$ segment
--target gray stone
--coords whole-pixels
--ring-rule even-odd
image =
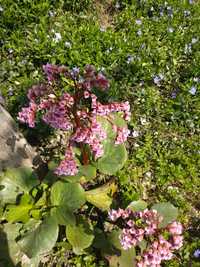
[[[29,145],[23,136],[19,131],[14,121],[8,112],[0,105],[0,172],[9,167],[14,168],[23,166],[26,167],[32,167],[34,162],[37,157],[36,153],[33,148]]]

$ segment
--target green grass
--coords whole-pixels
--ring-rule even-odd
[[[199,223],[200,203],[199,196],[200,192],[199,165],[200,161],[199,138],[199,120],[200,102],[199,98],[200,80],[200,37],[199,33],[200,15],[200,1],[193,1],[193,5],[186,1],[160,1],[99,1],[85,0],[79,1],[21,0],[1,0],[0,29],[1,50],[0,59],[0,73],[1,91],[6,100],[7,107],[14,117],[26,101],[25,93],[28,87],[42,78],[41,65],[47,62],[81,67],[87,64],[92,64],[105,73],[111,82],[109,94],[111,100],[129,100],[131,104],[132,114],[130,129],[138,132],[138,137],[129,137],[129,159],[124,169],[118,173],[117,178],[120,186],[120,197],[123,206],[135,199],[142,198],[150,203],[157,201],[170,201],[180,209],[180,219],[185,227],[185,243],[183,248],[174,260],[168,262],[163,266],[200,266],[199,262],[193,257],[193,253],[200,245]],[[71,259],[73,266],[105,266],[98,262],[94,252],[90,252],[86,257],[75,257]],[[163,79],[157,85],[153,79],[159,75],[163,75]],[[60,33],[61,39],[55,40],[56,33]],[[194,85],[196,92],[190,91]]]

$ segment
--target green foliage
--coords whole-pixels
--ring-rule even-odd
[[[199,80],[200,74],[199,65],[200,59],[198,38],[199,34],[200,2],[193,0],[193,5],[186,1],[153,1],[103,1],[104,10],[99,14],[95,4],[89,1],[22,1],[2,0],[1,5],[3,9],[0,13],[0,27],[1,51],[0,74],[1,90],[9,110],[15,118],[19,108],[25,104],[25,93],[32,84],[41,79],[41,65],[47,62],[70,65],[70,67],[81,66],[89,63],[104,71],[110,79],[111,83],[108,98],[115,100],[129,100],[132,108],[131,130],[137,131],[139,136],[129,138],[129,160],[123,169],[118,171],[118,195],[115,201],[125,207],[131,202],[141,198],[150,203],[171,201],[180,211],[180,218],[185,226],[185,237],[184,248],[173,260],[166,262],[165,266],[177,266],[198,265],[197,259],[193,258],[193,253],[200,245],[198,239],[197,226],[194,222],[199,212],[199,153],[198,149],[199,137]],[[0,197],[1,205],[8,204],[16,204],[17,196],[30,190],[30,186],[26,189],[15,183],[14,179],[1,177]],[[69,259],[74,266],[81,267],[91,267],[108,266],[107,262],[100,264],[97,255],[91,253]],[[35,131],[22,128],[29,141],[36,140],[40,142],[46,138],[42,145],[46,145],[50,133],[49,129],[45,129],[40,125]],[[40,201],[44,203],[37,209],[30,211],[30,215],[36,211],[39,213],[38,220],[42,219],[42,214],[46,212],[49,190],[41,201],[38,194],[38,199],[33,203]],[[154,83],[153,77],[162,73],[164,77],[159,86]],[[55,32],[60,32],[62,40],[55,42]],[[193,85],[197,88],[196,94],[192,95],[189,91]],[[50,186],[57,178],[53,174],[51,182],[46,183]],[[10,254],[14,260],[16,254],[13,247]],[[136,19],[141,19],[141,26],[136,23]],[[3,226],[10,225],[14,227],[19,223],[11,224],[7,223]],[[10,228],[9,233],[14,235],[15,230]],[[2,221],[5,217],[5,205],[3,210]],[[169,13],[169,6],[173,12],[172,17]],[[115,6],[117,2],[121,5],[119,9]],[[185,15],[184,11],[189,11],[190,15]],[[63,251],[63,258],[65,263],[66,257]],[[79,176],[76,181],[68,180],[74,182],[79,182]],[[60,260],[60,255],[55,259]],[[140,29],[142,34],[138,35]]]
[[[52,186],[51,193],[51,203],[53,206],[57,206],[62,207],[71,211],[73,211],[81,207],[85,202],[85,195],[84,190],[81,186],[80,184],[74,183],[69,183],[58,181]]]
[[[20,168],[14,169],[10,169],[3,173],[0,179],[1,190],[0,191],[0,199],[2,203],[15,203],[16,199],[16,196],[21,192],[26,192],[28,193],[32,188],[38,184],[39,184],[36,176],[31,168],[26,168],[22,167]]]
[[[134,211],[145,210],[143,209],[147,208],[147,203],[145,201],[141,200],[136,200],[138,201],[133,201],[129,204],[127,208],[129,208],[133,210]]]
[[[79,255],[80,254],[84,253],[84,249],[88,248],[91,245],[94,238],[93,231],[90,224],[84,218],[80,217],[79,216],[77,224],[72,226],[68,225],[66,228],[66,236],[73,248],[74,253]]]
[[[97,167],[101,173],[112,175],[113,174],[114,174],[123,167],[124,164],[127,159],[127,152],[124,144],[116,145],[116,146],[111,143],[106,143],[106,150],[105,155],[104,155],[98,160]]]
[[[157,211],[163,218],[162,222],[160,223],[160,227],[164,227],[166,226],[177,218],[178,214],[178,209],[174,207],[171,203],[167,202],[168,203],[162,203],[154,204],[152,207],[152,209],[157,210]]]
[[[44,219],[41,223],[36,225],[34,230],[27,232],[22,236],[18,242],[18,244],[23,252],[30,258],[33,258],[39,256],[43,253],[49,252],[52,249],[56,242],[58,235],[58,227],[56,221],[53,217],[48,217]]]
[[[117,188],[117,187],[114,182],[112,182],[99,187],[98,188],[87,191],[86,192],[86,198],[88,202],[89,202],[100,209],[104,211],[105,210],[109,210],[113,200],[112,199],[113,194],[116,192]]]
[[[134,267],[135,261],[135,249],[133,248],[127,250],[123,250],[119,241],[119,239],[120,231],[113,231],[108,237],[109,242],[119,251],[113,255],[108,256],[109,264],[110,267],[127,267],[131,265],[133,265]]]

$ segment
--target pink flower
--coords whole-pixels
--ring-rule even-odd
[[[183,229],[182,225],[178,222],[174,221],[174,222],[169,225],[168,224],[168,229],[170,233],[174,235],[174,234],[177,235],[181,235],[183,230]]]
[[[76,163],[74,159],[74,155],[70,146],[66,151],[64,160],[61,161],[60,164],[55,171],[55,175],[56,174],[60,176],[61,175],[73,175],[77,174],[78,171]]]
[[[131,131],[126,128],[117,128],[117,136],[115,142],[116,145],[124,143],[127,139],[128,135],[129,137],[130,132]]]
[[[18,113],[18,118],[21,122],[26,123],[30,126],[28,127],[34,128],[35,126],[35,122],[36,112],[38,108],[37,104],[33,102],[30,102],[29,107],[26,107],[22,108],[22,111]]]
[[[174,235],[172,238],[172,245],[173,249],[177,249],[176,250],[180,248],[181,246],[182,248],[183,242],[183,236],[179,235]]]
[[[46,92],[47,90],[47,86],[44,84],[41,84],[37,85],[33,85],[29,90],[27,96],[30,101],[34,101],[39,97],[43,96]]]

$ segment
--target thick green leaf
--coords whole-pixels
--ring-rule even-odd
[[[18,235],[19,237],[19,231],[22,226],[21,224],[12,224],[8,223],[1,227],[0,226],[0,266],[7,267],[13,267],[15,266],[21,261],[22,253],[20,253],[20,249],[18,245],[15,240]],[[5,263],[2,266],[1,264]]]
[[[116,133],[113,131],[111,123],[105,118],[100,116],[96,118],[98,119],[97,120],[101,125],[101,126],[106,133],[107,135],[107,139],[105,140],[109,140],[109,142],[114,140],[116,136]]]
[[[119,113],[114,113],[110,114],[111,119],[114,124],[118,127],[122,128],[127,127],[127,123],[126,122]]]
[[[127,208],[129,208],[133,210],[134,211],[139,211],[143,210],[147,208],[147,204],[146,202],[142,200],[137,200],[139,201],[133,201],[129,204]]]
[[[124,144],[117,145],[111,144],[113,143],[108,143],[106,148],[107,152],[106,153],[103,157],[98,160],[97,164],[97,168],[98,168],[100,172],[111,175],[115,173],[122,168],[125,163],[127,159],[127,152]]]
[[[96,168],[94,166],[90,165],[83,165],[79,167],[79,171],[82,177],[83,175],[86,179],[88,181],[95,178],[96,176]]]
[[[75,217],[72,211],[68,210],[65,206],[58,206],[60,207],[53,208],[51,212],[52,216],[56,219],[57,223],[61,225],[75,225],[76,222]]]
[[[6,220],[13,223],[14,222],[27,222],[29,219],[29,211],[32,209],[33,205],[27,204],[23,204],[19,205],[9,205],[6,207],[6,211],[5,216]]]
[[[121,254],[119,255],[115,255],[109,256],[107,257],[109,262],[109,266],[112,267],[126,267],[135,266],[135,255],[136,257],[135,249],[133,248],[126,250],[121,250]]]
[[[113,254],[112,256],[110,255],[105,256],[108,258],[109,264],[110,267],[125,267],[134,266],[135,262],[135,255],[136,257],[135,249],[133,248],[126,250],[123,249],[120,243],[119,237],[121,233],[121,230],[115,230],[110,233],[107,238],[108,238],[109,241],[118,251],[117,255]]]
[[[104,185],[99,187],[95,189],[91,190],[85,192],[87,201],[94,205],[100,209],[104,210],[108,210],[109,209],[111,204],[112,204],[112,198],[111,196],[116,192],[117,188],[117,187],[114,182]]]
[[[52,186],[51,193],[51,201],[52,205],[57,206],[62,206],[71,211],[75,210],[79,208],[84,204],[86,200],[85,196],[85,192],[81,185],[76,183],[68,183],[60,181],[58,181]]]
[[[79,255],[84,253],[84,249],[88,248],[91,245],[94,238],[93,230],[91,229],[91,225],[85,220],[83,218],[79,218],[77,225],[71,226],[67,226],[66,229],[66,235],[68,240],[73,247],[73,250],[75,254]]]
[[[120,242],[119,237],[121,233],[121,230],[113,230],[112,232],[107,235],[107,237],[110,243],[116,248],[120,250],[122,249]]]
[[[113,252],[113,247],[111,243],[106,236],[105,232],[101,230],[102,229],[96,227],[95,230],[95,237],[92,245],[96,248],[101,250],[101,253],[106,254],[112,254]]]
[[[17,195],[20,193],[24,192],[28,193],[32,188],[38,184],[39,184],[39,182],[37,178],[34,173],[33,173],[31,168],[17,168],[15,169],[10,169],[6,171],[3,175],[0,180],[0,184],[1,188],[0,193],[0,199],[1,203],[15,203]]]
[[[164,203],[158,203],[152,206],[151,210],[157,210],[158,213],[163,217],[163,221],[161,222],[159,226],[161,227],[165,227],[170,223],[176,219],[178,215],[178,209],[171,204],[172,203],[166,202]]]
[[[33,187],[39,184],[39,181],[36,175],[33,171],[32,168],[25,167],[21,167],[19,168],[9,169],[5,172],[4,176],[8,178],[12,179],[13,182],[18,186],[25,192],[29,192]]]
[[[20,240],[19,239],[18,243],[21,249],[29,258],[33,258],[38,256],[41,254],[46,253],[52,249],[56,242],[58,235],[58,228],[57,223],[54,218],[50,217],[47,217],[46,219],[33,230],[24,234]]]
[[[96,176],[96,167],[95,167],[91,165],[81,165],[80,167],[79,165],[79,170],[78,174],[77,174],[73,176],[63,176],[62,179],[63,179],[70,182],[74,183],[82,181],[84,182],[89,181],[95,178]]]

